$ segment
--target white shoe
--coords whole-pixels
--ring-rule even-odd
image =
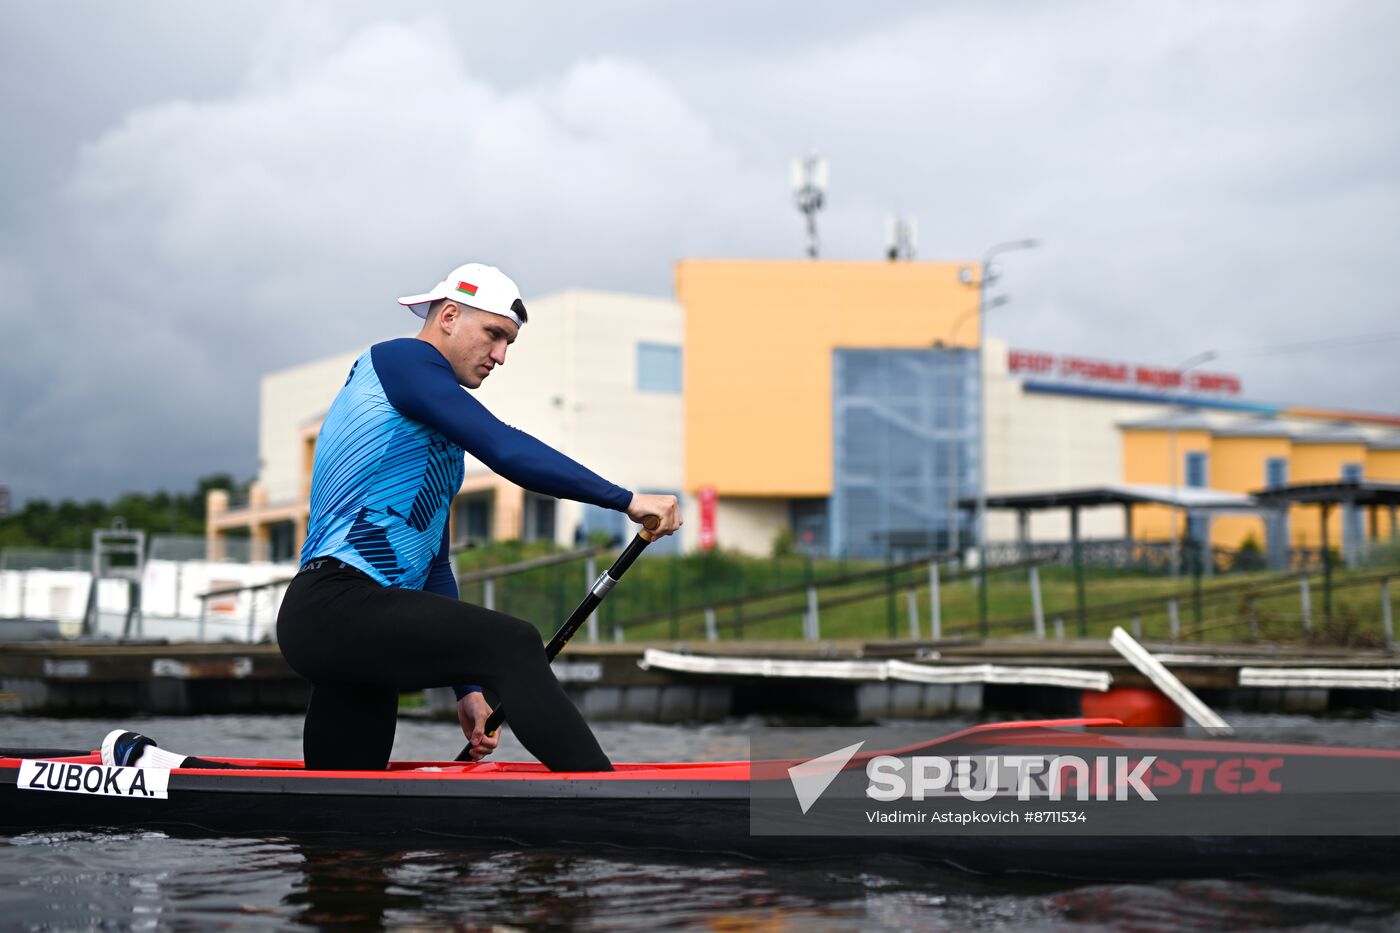
[[[137,766],[146,749],[156,747],[156,742],[142,734],[118,729],[109,733],[104,739],[101,746],[101,760],[104,765],[111,766],[132,767]]]

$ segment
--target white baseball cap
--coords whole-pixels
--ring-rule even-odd
[[[398,298],[398,303],[407,307],[420,317],[426,319],[430,305],[438,299],[451,299],[467,306],[511,319],[520,327],[529,318],[515,282],[495,267],[477,263],[468,263],[454,269],[430,291],[424,294]]]

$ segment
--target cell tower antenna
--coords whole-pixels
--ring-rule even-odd
[[[791,168],[791,182],[796,205],[806,218],[808,240],[807,255],[815,260],[819,253],[819,241],[816,224],[816,214],[823,207],[828,180],[828,168],[826,159],[814,153],[792,161]]]
[[[913,218],[905,218],[894,214],[887,218],[886,231],[886,257],[891,261],[910,261],[914,259],[917,245],[917,221]]]

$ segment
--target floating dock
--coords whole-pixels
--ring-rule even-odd
[[[1076,713],[1083,690],[1147,686],[1147,681],[1104,641],[879,641],[578,644],[554,664],[556,674],[589,718],[666,722],[715,720],[735,715],[778,714],[833,721],[856,721],[887,717],[935,717],[949,713],[999,710],[1038,714]],[[8,644],[0,648],[0,707],[8,712],[56,715],[203,714],[301,711],[310,687],[285,664],[276,645],[52,641]],[[1336,708],[1397,708],[1400,704],[1400,655],[1385,650],[1244,644],[1158,642],[1146,644],[1189,688],[1220,707],[1315,713]],[[450,691],[429,692],[428,709],[449,710]]]

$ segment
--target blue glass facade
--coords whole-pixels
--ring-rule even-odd
[[[955,536],[964,547],[975,538],[970,520],[961,517],[955,501],[978,494],[980,417],[976,353],[965,349],[836,349],[833,354],[833,478],[829,514],[830,551],[833,555],[870,558],[949,550]]]

